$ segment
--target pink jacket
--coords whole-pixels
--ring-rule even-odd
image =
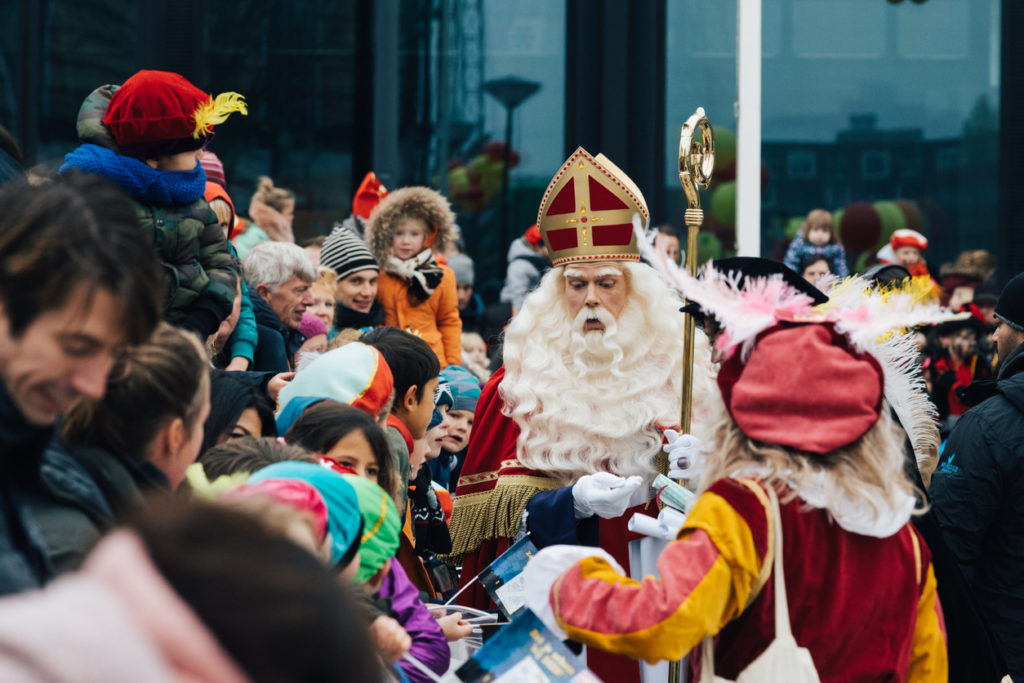
[[[87,559],[80,571],[57,580],[45,588],[0,600],[0,681],[7,683],[35,683],[42,680],[60,683],[138,683],[245,683],[249,680],[186,603],[176,594],[152,564],[140,539],[129,531],[119,530],[108,535]]]

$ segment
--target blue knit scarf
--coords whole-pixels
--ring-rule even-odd
[[[187,205],[204,196],[207,175],[199,163],[192,171],[157,171],[140,160],[117,154],[109,149],[93,144],[84,144],[65,156],[65,163],[58,171],[62,174],[73,168],[86,173],[101,175],[113,181],[131,196],[140,202],[164,206]]]

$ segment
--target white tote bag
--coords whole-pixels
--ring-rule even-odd
[[[737,677],[735,683],[819,683],[819,678],[810,653],[807,649],[799,646],[793,636],[789,616],[783,566],[783,544],[782,527],[778,501],[775,491],[769,486],[767,491],[771,504],[771,514],[774,520],[775,538],[774,560],[775,612],[775,639],[760,656],[748,665]],[[714,675],[714,657],[713,638],[709,637],[703,640],[701,683],[728,683],[726,679]]]

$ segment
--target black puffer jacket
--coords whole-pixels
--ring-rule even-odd
[[[44,543],[49,563],[57,574],[77,569],[100,537],[112,528],[120,518],[141,503],[144,494],[157,491],[169,491],[169,483],[165,475],[150,463],[116,455],[103,449],[86,447],[67,448],[55,440],[45,451],[40,472],[43,486],[47,495],[42,505],[33,506],[33,516]]]
[[[956,557],[965,577],[973,588],[981,613],[996,636],[1008,665],[1010,675],[1016,680],[1024,680],[1024,348],[1023,344],[1013,351],[1002,365],[997,380],[972,384],[961,397],[982,401],[961,417],[946,444],[930,487],[932,507],[949,548]]]

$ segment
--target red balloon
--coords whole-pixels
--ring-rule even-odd
[[[713,176],[713,181],[717,183],[722,182],[726,182],[735,180],[736,174],[736,164],[734,159],[731,163],[720,168],[716,166]]]
[[[848,251],[855,253],[862,252],[872,248],[877,242],[881,235],[882,227],[881,217],[872,205],[866,202],[854,202],[845,207],[839,226],[841,242]]]
[[[504,159],[505,143],[499,140],[491,140],[482,147],[482,153],[494,161],[501,161]]]

